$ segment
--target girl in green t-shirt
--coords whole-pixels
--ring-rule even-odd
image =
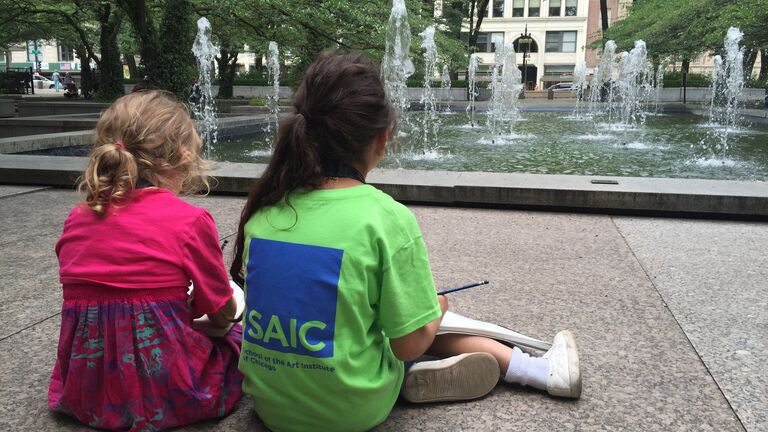
[[[365,183],[365,177],[382,158],[397,120],[376,66],[359,54],[325,54],[310,65],[295,95],[294,111],[281,121],[271,161],[250,192],[240,220],[234,260],[230,273],[246,289],[246,308],[240,368],[244,375],[244,391],[252,395],[256,411],[268,427],[275,430],[366,430],[385,420],[399,395],[412,402],[464,400],[485,396],[501,378],[505,381],[535,387],[556,396],[578,398],[582,390],[577,349],[572,335],[566,331],[558,333],[549,352],[537,358],[488,338],[454,334],[435,336],[448,305],[446,296],[437,296],[424,243],[413,213],[387,195]],[[426,354],[442,359],[413,364],[406,372],[405,365]]]

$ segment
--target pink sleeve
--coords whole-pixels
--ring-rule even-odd
[[[232,289],[229,284],[228,277],[223,260],[223,254],[219,243],[218,234],[213,218],[206,210],[201,215],[191,226],[188,238],[183,246],[184,261],[183,265],[194,286],[192,309],[194,317],[218,311],[232,295]]]

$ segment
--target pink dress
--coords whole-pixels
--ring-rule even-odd
[[[56,245],[64,300],[57,356],[49,389],[49,408],[73,416],[93,427],[117,430],[159,430],[228,414],[241,397],[242,376],[237,369],[242,328],[237,325],[223,338],[211,338],[191,326],[192,318],[221,309],[231,294],[214,221],[206,210],[188,204],[162,188],[138,189],[127,203],[109,208],[107,217],[100,217],[83,205],[73,209],[64,224],[63,234]],[[187,292],[190,281],[194,283],[194,299],[189,301]]]

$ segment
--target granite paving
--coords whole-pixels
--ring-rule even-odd
[[[765,431],[766,379],[757,376],[766,360],[766,258],[761,248],[768,239],[768,223],[624,217],[504,210],[411,206],[422,228],[438,288],[489,278],[492,284],[449,295],[452,310],[471,317],[491,321],[546,340],[560,329],[572,329],[579,343],[585,389],[579,401],[558,400],[536,391],[501,384],[486,398],[466,403],[414,405],[400,402],[378,430],[387,430],[654,431]],[[76,201],[76,195],[68,190],[50,189],[0,198],[0,217],[4,228],[0,264],[0,431],[90,430],[75,421],[47,410],[47,385],[55,357],[61,297],[53,248],[68,210]],[[188,199],[209,209],[217,222],[222,239],[234,233],[244,197],[209,196]],[[245,398],[230,416],[181,429],[194,431],[265,430]]]
[[[630,218],[615,218],[616,224],[636,255],[713,377],[748,430],[768,430],[768,376],[765,372],[768,361],[768,257],[765,249],[768,244],[768,231],[765,224],[745,222],[725,223],[699,220],[664,220],[662,224],[654,220]]]

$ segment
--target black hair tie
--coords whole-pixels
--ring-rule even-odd
[[[303,109],[299,109],[298,111],[298,115],[300,115],[305,118],[304,119],[307,125],[311,125],[312,123],[312,117]]]

